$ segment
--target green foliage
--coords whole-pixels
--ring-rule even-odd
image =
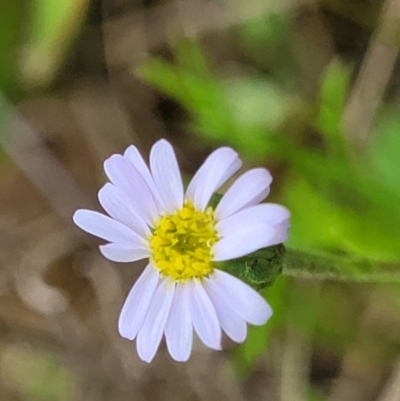
[[[400,211],[398,207],[399,201],[398,197],[377,182],[368,179],[362,175],[357,175],[353,170],[330,168],[329,164],[321,160],[320,165],[324,165],[324,169],[320,169],[317,162],[314,167],[314,172],[307,172],[308,180],[297,176],[286,186],[284,192],[285,202],[292,212],[292,229],[289,244],[296,248],[309,250],[318,249],[335,253],[339,252],[373,260],[392,261],[400,259],[400,251],[398,245],[400,238]]]
[[[337,156],[343,156],[343,152],[346,147],[341,124],[342,117],[346,102],[351,73],[351,69],[338,60],[334,60],[328,67],[322,79],[320,90],[320,97],[318,103],[318,108],[316,120],[316,126],[323,136],[325,140],[329,152]]]
[[[344,139],[341,125],[351,70],[335,60],[329,67],[322,81],[315,125],[318,129],[324,142],[321,148],[313,149],[309,148],[293,149],[286,159],[292,168],[291,177],[285,186],[283,197],[293,215],[291,236],[289,244],[296,248],[312,251],[317,249],[335,254],[339,253],[355,258],[368,258],[372,260],[393,262],[400,259],[400,251],[398,245],[400,238],[400,194],[395,172],[398,165],[396,138],[394,134],[387,136],[372,148],[371,160],[359,159],[350,153]],[[384,130],[394,133],[396,124],[386,123]],[[381,181],[381,176],[390,178]],[[385,184],[392,180],[390,185]]]
[[[282,12],[278,13],[269,13],[265,15],[261,15],[256,18],[246,19],[243,22],[238,28],[240,36],[240,50],[262,71],[268,71],[268,78],[281,87],[292,90],[294,88],[298,87],[297,76],[297,65],[293,52],[293,39],[291,30],[292,16],[290,12]]]
[[[89,4],[89,0],[60,0],[56,1],[48,0],[32,0],[32,11],[30,17],[30,27],[29,36],[25,45],[25,59],[23,64],[22,73],[23,78],[26,83],[33,86],[41,85],[49,83],[54,76],[69,47],[71,42],[77,34],[81,25],[85,18],[87,8]]]
[[[26,1],[18,0],[12,1],[0,0],[0,89],[13,99],[21,96],[22,89],[48,84],[54,77],[72,41],[76,36],[85,18],[89,0],[32,0]]]
[[[15,73],[17,60],[18,56],[17,45],[20,39],[20,31],[25,15],[21,10],[24,2],[21,0],[10,1],[6,0],[0,0],[0,73],[0,89],[9,95],[13,94],[16,81],[16,77]]]
[[[258,52],[261,46],[264,48],[275,48],[284,41],[289,32],[290,26],[290,15],[283,13],[276,14],[262,15],[261,17],[244,21],[240,28],[242,36],[242,42],[245,46],[245,50],[255,48]]]
[[[376,179],[381,181],[386,187],[391,189],[400,197],[400,135],[399,137],[400,117],[397,110],[388,109],[383,111],[376,121],[374,134],[371,145],[369,148],[369,157],[372,167],[372,171],[375,175]]]
[[[68,401],[72,399],[75,378],[73,377],[72,373],[55,355],[43,350],[27,348],[17,348],[9,351],[7,355],[7,367],[4,373],[7,381],[11,386],[16,388],[21,395],[26,399],[34,401]]]
[[[245,156],[256,158],[272,153],[280,147],[280,139],[273,134],[284,122],[297,106],[289,96],[280,91],[272,82],[262,78],[220,79],[212,74],[203,55],[195,43],[184,40],[176,49],[176,63],[172,64],[161,59],[153,59],[142,66],[139,73],[147,82],[153,85],[172,98],[178,101],[190,111],[193,117],[192,127],[195,132],[214,143],[230,144],[240,150]]]

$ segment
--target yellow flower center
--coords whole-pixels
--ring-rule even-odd
[[[211,250],[212,246],[217,242],[218,238],[215,228],[214,213],[212,208],[208,208],[205,212],[200,212],[195,209],[192,203],[186,202],[183,208],[173,214],[164,216],[158,221],[150,238],[150,245],[152,252],[151,260],[164,276],[169,276],[179,281],[184,281],[191,278],[200,278],[211,273],[213,269],[211,261],[213,256]]]

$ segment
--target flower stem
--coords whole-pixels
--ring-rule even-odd
[[[345,257],[340,257],[321,255],[316,255],[287,248],[285,256],[283,260],[282,275],[300,278],[320,280],[326,280],[346,282],[373,283],[400,283],[400,271],[398,267],[391,265],[380,265],[364,260],[355,260]]]

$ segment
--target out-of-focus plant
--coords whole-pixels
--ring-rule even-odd
[[[0,0],[0,94],[14,101],[20,99],[26,91],[43,88],[51,83],[62,66],[71,45],[79,33],[84,22],[89,4],[89,0],[62,0],[58,1],[46,0],[12,1]],[[8,107],[0,98],[0,137],[3,131],[7,117]]]
[[[399,282],[400,271],[392,264],[400,261],[400,188],[398,175],[400,155],[400,141],[396,132],[400,122],[394,113],[384,113],[384,118],[378,120],[375,138],[369,153],[362,156],[355,154],[348,145],[341,124],[349,88],[352,69],[337,59],[332,61],[321,78],[319,92],[312,103],[280,82],[279,74],[220,77],[213,73],[198,45],[186,40],[177,46],[173,63],[158,58],[152,59],[140,68],[139,73],[143,78],[186,108],[191,117],[190,128],[200,137],[214,143],[224,143],[235,147],[251,161],[267,158],[284,166],[284,184],[279,190],[279,201],[287,205],[292,213],[292,227],[288,245],[286,262],[283,266],[283,274],[366,282]],[[293,308],[286,296],[291,292],[293,283],[284,277],[266,290],[266,295],[276,313],[267,327],[251,328],[248,339],[239,350],[237,356],[239,371],[245,372],[266,349],[270,332],[288,317],[286,311]],[[322,316],[316,327],[304,317],[308,312],[299,311],[300,319],[294,323],[300,330],[318,334],[318,342],[331,341],[342,347],[354,340],[355,327],[342,327],[338,321],[334,328],[329,310],[337,294],[333,290],[326,295],[326,302],[320,302],[310,314]],[[261,34],[272,33],[262,26]],[[276,24],[282,35],[284,25]],[[252,30],[247,27],[247,33],[252,35]]]
[[[283,122],[291,115],[297,111],[297,102],[288,94],[282,91],[269,80],[261,77],[236,77],[219,79],[213,75],[203,54],[198,46],[188,40],[184,40],[176,48],[176,64],[171,64],[161,59],[152,59],[140,69],[140,74],[144,79],[184,105],[192,114],[194,120],[191,125],[193,131],[215,144],[230,144],[238,149],[249,158],[259,158],[272,153],[280,146],[281,139],[275,133]]]
[[[86,16],[86,12],[89,4],[89,0],[61,0],[57,1],[47,0],[32,0],[27,40],[22,48],[22,59],[20,72],[22,81],[27,85],[35,87],[45,85],[51,82],[61,65],[70,46],[71,42],[75,39]]]
[[[76,38],[85,19],[89,0],[64,0],[56,1],[46,0],[12,1],[2,0],[0,6],[1,10],[0,21],[0,89],[10,97],[15,98],[22,90],[42,87],[51,83],[63,62],[72,42]]]
[[[67,366],[63,365],[61,360],[55,355],[45,350],[19,346],[10,346],[5,350],[2,362],[2,373],[3,377],[18,397],[35,401],[67,401],[72,399],[75,386],[76,379],[73,374]]]
[[[341,123],[351,70],[336,60],[330,65],[321,81],[320,95],[311,113],[300,112],[306,108],[306,101],[301,102],[298,97],[290,95],[266,78],[242,77],[218,78],[212,74],[198,46],[187,41],[177,48],[175,64],[154,58],[141,68],[140,73],[149,82],[180,102],[193,114],[192,129],[200,135],[214,142],[230,144],[252,159],[269,156],[284,163],[286,167],[287,184],[280,193],[293,212],[293,225],[290,243],[292,247],[308,251],[326,252],[352,259],[365,258],[370,260],[392,262],[400,259],[400,213],[398,191],[372,171],[375,162],[360,159],[348,149],[341,127]],[[294,136],[287,130],[287,125],[297,116],[304,128]]]
[[[20,32],[24,16],[21,12],[21,9],[23,1],[15,1],[11,2],[6,0],[2,0],[0,4],[1,9],[0,18],[0,87],[2,91],[11,91],[15,84],[15,61],[17,54],[17,49],[20,38]]]

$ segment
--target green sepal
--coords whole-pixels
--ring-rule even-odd
[[[279,244],[270,247],[264,248],[243,257],[236,259],[218,263],[216,267],[237,277],[244,281],[254,288],[259,291],[263,290],[269,287],[282,272],[283,260],[285,253],[285,248],[283,244]]]

